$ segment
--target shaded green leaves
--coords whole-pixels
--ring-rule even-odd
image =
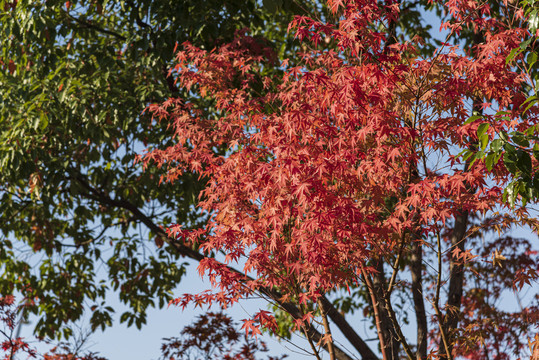
[[[504,190],[504,200],[513,205],[518,198],[525,204],[530,201],[537,199],[539,195],[539,177],[533,166],[532,156],[539,160],[539,148],[536,143],[531,150],[530,145],[537,139],[535,135],[535,128],[531,128],[524,133],[516,131],[511,133],[501,131],[495,135],[494,139],[490,141],[488,133],[490,126],[488,123],[483,123],[478,126],[477,132],[478,144],[476,151],[470,149],[463,151],[460,155],[465,162],[472,158],[472,163],[478,160],[483,160],[488,171],[492,171],[499,161],[503,159],[503,165],[509,172],[513,179]],[[481,118],[480,116],[471,116],[466,123],[470,123]]]
[[[278,11],[282,8],[283,4],[283,0],[263,0],[263,4],[264,8],[268,10],[270,13],[274,13]]]
[[[42,2],[20,0],[16,5],[0,13],[0,59],[5,66],[0,66],[0,209],[1,216],[0,237],[7,245],[0,247],[0,293],[21,292],[29,285],[40,302],[30,310],[40,316],[38,331],[47,336],[60,335],[59,329],[80,318],[86,301],[97,304],[90,321],[94,329],[110,325],[113,308],[109,308],[105,288],[117,288],[122,302],[130,309],[128,323],[142,327],[148,307],[165,305],[184,274],[183,265],[178,263],[178,254],[163,244],[156,246],[155,235],[148,237],[140,218],[133,216],[133,208],[158,225],[180,223],[195,227],[204,222],[206,217],[192,210],[204,182],[189,174],[184,174],[175,185],[158,183],[164,169],[149,169],[143,173],[141,164],[134,164],[135,157],[146,148],[171,144],[172,134],[165,124],[152,123],[149,115],[141,115],[147,105],[174,96],[190,97],[188,93],[179,91],[167,77],[175,43],[188,40],[202,48],[211,48],[219,41],[228,41],[237,29],[246,28],[279,44],[283,42],[290,13],[271,14],[253,1],[235,0],[82,2],[53,0]],[[17,249],[36,254],[32,261],[19,261],[20,254]],[[103,272],[96,275],[99,263]]]

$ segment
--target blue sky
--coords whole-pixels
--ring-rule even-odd
[[[127,358],[134,360],[151,360],[158,359],[161,354],[160,350],[163,338],[176,336],[183,327],[195,321],[197,316],[208,310],[190,306],[184,310],[172,305],[163,309],[152,309],[148,311],[148,323],[139,330],[134,327],[129,328],[124,324],[119,324],[119,316],[122,312],[123,305],[118,301],[118,296],[111,291],[110,305],[116,309],[116,314],[113,326],[103,331],[98,330],[90,336],[84,348],[92,352],[96,352],[110,360],[115,360]],[[210,288],[209,282],[199,277],[196,271],[197,262],[189,260],[188,274],[176,290],[175,295],[180,295],[184,293],[197,293]],[[260,309],[267,309],[265,301],[253,299],[243,301],[225,312],[241,325],[241,319],[248,318]],[[269,354],[277,355],[289,353],[291,358],[297,358],[302,355],[298,353],[290,354],[295,350],[284,342],[280,342],[275,338],[267,336],[261,336],[270,350]],[[30,319],[30,323],[22,327],[21,336],[28,339],[32,337],[32,329],[36,322],[36,318]],[[40,352],[46,351],[51,347],[36,342],[31,344]],[[81,321],[84,330],[88,317]],[[215,307],[211,311],[218,311],[219,309]],[[298,358],[310,358],[310,356],[304,356]]]

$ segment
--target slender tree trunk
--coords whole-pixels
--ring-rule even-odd
[[[428,331],[426,315],[424,301],[422,285],[423,278],[422,277],[422,261],[423,257],[422,250],[421,238],[418,235],[412,243],[411,266],[412,283],[411,287],[417,326],[417,345],[416,360],[427,360],[427,335]]]
[[[455,260],[452,256],[450,260],[449,277],[449,287],[446,308],[446,313],[443,324],[443,328],[444,332],[448,338],[448,351],[452,353],[452,349],[454,342],[455,330],[457,329],[461,311],[460,307],[462,302],[464,279],[464,266],[460,260]],[[466,232],[468,227],[469,211],[462,209],[457,209],[453,231],[450,238],[451,246],[451,251],[458,249],[461,253],[466,249]],[[482,114],[481,99],[475,98],[473,102],[473,114]],[[453,358],[445,350],[441,339],[440,341],[440,353],[443,358]],[[483,38],[479,33],[474,38],[474,45],[479,44]],[[469,193],[475,193],[476,189],[469,186],[467,186]],[[464,171],[468,171],[469,161],[467,160]],[[470,146],[475,149],[475,144]]]
[[[416,228],[412,230],[410,268],[412,281],[411,284],[412,296],[416,318],[417,332],[417,341],[416,360],[426,360],[428,352],[427,345],[428,326],[427,321],[424,301],[423,286],[423,278],[422,274],[423,270],[423,241],[420,228],[419,216],[416,213],[414,220]],[[420,178],[417,164],[412,164],[410,170],[410,183],[421,180]],[[415,128],[416,124],[415,120],[411,127]],[[427,161],[423,159],[425,166]],[[420,101],[417,98],[416,104]],[[414,152],[416,150],[414,145]]]

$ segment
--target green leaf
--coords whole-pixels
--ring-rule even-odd
[[[533,37],[531,37],[526,40],[520,43],[519,48],[523,51],[527,49],[533,39]]]
[[[482,159],[485,155],[484,151],[480,150],[481,151],[477,151],[474,156],[473,159],[470,164],[471,165],[475,163],[475,161]]]
[[[523,52],[521,51],[524,51],[519,48],[513,48],[510,53],[507,57],[506,60],[506,64],[508,64],[519,54]]]
[[[465,151],[461,152],[463,160],[466,161],[472,156],[474,155],[474,152],[470,150],[463,150]]]
[[[512,141],[519,146],[524,147],[526,148],[530,146],[530,144],[525,135],[519,132],[515,132],[512,137]]]
[[[530,70],[532,69],[534,64],[536,63],[538,56],[536,52],[531,52],[527,57],[526,61],[528,66],[529,71]]]
[[[516,199],[515,184],[515,182],[511,182],[504,190],[504,192],[502,198],[503,202],[508,202],[513,207]]]
[[[539,144],[535,144],[532,150],[534,158],[537,160],[539,160]]]
[[[491,152],[486,156],[485,161],[485,165],[487,169],[487,170],[491,171],[492,170],[495,163],[494,161],[496,157],[496,154],[492,152]]]
[[[477,134],[478,138],[482,138],[480,137],[488,130],[490,125],[487,123],[483,123],[478,126]]]
[[[491,151],[495,153],[499,153],[501,150],[503,145],[503,141],[500,139],[496,139],[491,142],[490,147]]]
[[[535,95],[528,97],[523,103],[521,106],[521,107],[527,104],[527,105],[522,112],[523,114],[525,113],[533,106],[539,101],[539,98]]]
[[[518,170],[517,164],[518,158],[516,150],[513,146],[509,144],[505,144],[504,146],[505,152],[503,158],[504,164],[509,171],[513,174],[516,174]]]
[[[539,18],[538,11],[536,10],[530,13],[528,20],[529,28],[532,33],[535,33],[536,31],[539,27]]]
[[[480,149],[484,151],[485,150],[487,146],[489,141],[489,138],[488,134],[483,134],[480,138],[479,140],[480,144]]]
[[[518,149],[517,152],[518,159],[517,164],[518,168],[525,176],[529,177],[531,174],[532,167],[532,163],[531,158],[528,152]]]

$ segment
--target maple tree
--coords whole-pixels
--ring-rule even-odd
[[[497,5],[513,16],[493,17],[488,2],[452,0],[440,3],[452,17],[444,25],[453,39],[466,30],[474,35],[473,48],[464,50],[444,42],[429,57],[421,52],[421,39],[416,37],[402,43],[388,31],[399,18],[399,1],[331,0],[326,2],[333,15],[321,18],[296,17],[288,29],[305,45],[299,56],[281,62],[266,45],[241,30],[234,41],[208,51],[185,42],[172,72],[178,87],[207,101],[207,108],[178,96],[148,107],[158,122],[170,124],[175,132],[174,145],[147,152],[142,158],[148,168],[154,163],[169,170],[162,182],[173,183],[185,173],[194,173],[207,182],[197,206],[210,217],[206,225],[193,231],[179,225],[170,227],[169,234],[206,255],[200,259],[199,270],[216,289],[199,294],[186,294],[173,301],[178,306],[216,304],[226,307],[257,293],[275,305],[276,313],[262,310],[243,322],[245,331],[256,336],[263,328],[281,335],[283,322],[289,330],[303,333],[315,357],[321,358],[318,346],[324,346],[331,359],[350,359],[355,356],[334,339],[332,328],[337,328],[363,359],[382,359],[483,358],[507,359],[524,355],[539,320],[538,295],[516,309],[501,306],[499,299],[538,282],[539,256],[531,241],[511,235],[510,229],[527,226],[537,233],[537,222],[525,207],[508,207],[501,196],[511,173],[497,159],[513,156],[508,146],[485,158],[485,146],[507,131],[521,131],[537,125],[539,108],[533,103],[523,116],[529,78],[512,64],[523,56],[514,52],[528,35],[523,11],[510,2]],[[360,308],[378,335],[378,346],[369,346],[346,313]],[[513,159],[535,169],[537,162],[523,151]],[[263,73],[277,61],[284,74]],[[414,319],[414,336],[404,325]]]

